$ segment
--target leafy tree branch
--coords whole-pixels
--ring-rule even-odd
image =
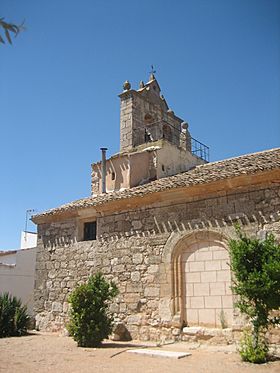
[[[12,35],[13,33],[15,38],[19,33],[25,29],[24,26],[24,22],[21,23],[23,24],[18,25],[11,23],[5,21],[3,16],[1,19],[0,17],[0,28],[3,30],[5,37],[2,36],[0,32],[0,43],[5,44],[5,38],[11,45],[12,43],[11,33]]]

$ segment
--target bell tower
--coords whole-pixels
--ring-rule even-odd
[[[119,96],[121,101],[120,118],[120,152],[129,152],[134,151],[142,144],[141,148],[145,147],[144,144],[148,147],[152,145],[150,143],[163,139],[175,146],[182,146],[182,129],[185,137],[185,142],[184,146],[186,150],[191,151],[191,140],[186,123],[182,126],[183,120],[175,115],[173,111],[169,109],[165,98],[160,94],[161,90],[159,84],[152,72],[147,83],[141,81],[138,90],[132,90],[130,84],[127,80],[123,86],[123,91]]]
[[[120,152],[105,161],[92,164],[92,195],[113,192],[145,184],[155,180],[189,170],[197,165],[207,162],[200,154],[192,150],[192,139],[188,130],[188,125],[171,110],[161,92],[159,84],[152,71],[147,83],[141,81],[137,90],[131,88],[131,84],[127,80],[123,85],[123,90],[120,96]]]

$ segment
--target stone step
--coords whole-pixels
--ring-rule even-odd
[[[127,352],[132,353],[143,355],[146,355],[154,357],[161,357],[177,359],[183,358],[191,355],[191,353],[187,352],[180,352],[163,350],[143,349],[136,349],[132,350],[128,350]]]

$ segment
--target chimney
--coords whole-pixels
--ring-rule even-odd
[[[106,193],[106,154],[107,148],[100,148],[100,149],[102,152],[102,193]]]

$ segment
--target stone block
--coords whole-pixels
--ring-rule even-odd
[[[116,303],[112,303],[111,305],[110,303],[109,309],[111,313],[118,313],[119,311],[119,305]]]
[[[172,335],[175,336],[179,336],[181,332],[181,329],[179,328],[173,328],[172,331]]]
[[[220,250],[218,251],[214,251],[213,254],[213,259],[216,260],[222,260],[226,259],[229,260],[229,255],[227,251],[225,250]]]
[[[205,308],[220,308],[222,307],[221,296],[211,296],[207,297],[206,295],[205,300]]]
[[[206,282],[210,283],[212,282],[216,282],[216,271],[209,271],[207,272],[202,272],[201,275],[201,282]]]
[[[221,269],[221,265],[220,260],[212,260],[208,262],[205,262],[205,270],[208,271],[212,271],[219,270]]]
[[[222,296],[222,307],[225,308],[232,308],[233,306],[233,297],[230,295],[226,295],[228,296]]]
[[[200,278],[201,273],[199,272],[191,272],[193,273],[188,273],[186,274],[187,282],[188,283],[196,283],[201,281]]]
[[[200,309],[199,311],[198,309],[199,322],[200,324],[207,325],[214,325],[215,327],[216,319],[215,314],[215,310],[209,309]]]
[[[148,302],[147,300],[147,305],[148,309],[153,310],[158,310],[159,304],[160,303],[156,300],[149,300]]]
[[[212,252],[210,251],[202,252],[204,251],[199,251],[195,253],[195,257],[197,261],[207,261],[212,260]]]
[[[225,292],[226,295],[231,295],[232,293],[231,286],[231,282],[226,282],[225,285],[226,294]]]
[[[198,310],[194,309],[187,309],[186,314],[187,312],[187,322],[190,324],[198,324]]]
[[[146,287],[144,290],[144,296],[147,297],[159,297],[160,291],[160,289],[156,287]]]
[[[124,294],[124,301],[127,303],[137,303],[140,299],[140,295],[135,293],[126,293],[128,294]]]
[[[153,273],[157,273],[159,269],[159,266],[154,264],[155,265],[150,265],[148,268],[147,272],[153,274]]]
[[[197,272],[204,271],[204,262],[202,261],[200,262],[196,261],[194,262],[190,262],[189,264],[190,272]]]
[[[49,280],[51,281],[46,281],[46,287],[47,289],[51,289],[53,286],[53,281]]]
[[[192,296],[194,295],[193,288],[194,285],[191,283],[192,284],[187,283],[186,286],[186,295],[187,297]]]
[[[133,255],[132,260],[134,264],[142,264],[143,260],[143,254],[141,253],[137,253]]]
[[[52,305],[52,311],[57,312],[62,312],[63,308],[62,304],[58,302],[53,302]]]
[[[115,272],[120,273],[125,271],[125,266],[121,264],[117,265],[116,265],[112,267],[114,273]]]
[[[54,279],[57,275],[57,271],[53,269],[48,271],[48,276],[50,279]]]
[[[126,327],[123,323],[119,322],[115,324],[113,330],[112,340],[117,341],[127,341],[131,340],[131,337]]]
[[[111,265],[114,266],[118,264],[119,262],[119,258],[114,258],[112,259],[111,260]]]
[[[191,304],[191,308],[194,309],[204,308],[204,298],[201,296],[193,296],[195,297],[191,297],[190,300]]]
[[[131,280],[137,282],[139,281],[141,276],[140,277],[140,272],[136,271],[132,272],[131,273]]]
[[[69,304],[66,302],[64,302],[63,305],[63,313],[67,313],[69,309]]]
[[[133,222],[132,220],[132,225],[133,229],[134,229],[138,230],[142,228],[142,222],[139,220],[134,220]]]
[[[143,281],[146,283],[154,283],[155,276],[150,274],[151,275],[146,275],[143,277]]]
[[[126,285],[126,292],[129,293],[141,293],[143,289],[143,286],[141,282],[134,283],[128,282]]]
[[[227,260],[221,260],[221,269],[224,270],[230,270],[230,268],[229,259]]]
[[[130,315],[132,316],[128,316],[127,319],[127,324],[130,325],[140,325],[141,323],[141,315]]]
[[[128,353],[132,353],[142,355],[147,355],[151,357],[159,357],[175,359],[180,359],[191,355],[191,353],[171,351],[165,350],[160,350],[142,349],[138,349],[134,350],[128,350]]]
[[[229,282],[231,279],[231,275],[229,270],[220,270],[222,271],[217,271],[217,281],[220,282]]]
[[[221,282],[219,283],[212,283],[208,284],[210,285],[210,295],[225,295],[225,283]]]
[[[216,309],[216,325],[221,325],[221,318],[223,318],[223,324],[227,327],[232,326],[233,324],[233,310],[231,309]]]
[[[198,335],[203,334],[204,330],[204,328],[200,327],[184,327],[182,331],[184,334],[189,335]]]
[[[122,313],[126,312],[126,304],[124,303],[120,303],[119,308],[120,313]]]
[[[190,304],[191,297],[190,296],[186,296],[185,302],[185,306],[187,309],[191,308],[191,302]]]
[[[208,296],[209,294],[209,284],[207,283],[196,283],[192,286],[194,286],[194,296]]]
[[[133,312],[137,311],[138,313],[139,309],[139,302],[134,302],[132,303],[128,303],[127,305],[127,309]]]
[[[148,259],[147,262],[147,264],[151,265],[156,264],[160,264],[161,260],[161,256],[159,255],[149,255],[147,259]]]
[[[170,299],[168,298],[164,298],[160,300],[158,308],[159,310],[159,315],[162,321],[171,321],[172,315],[171,310]]]

